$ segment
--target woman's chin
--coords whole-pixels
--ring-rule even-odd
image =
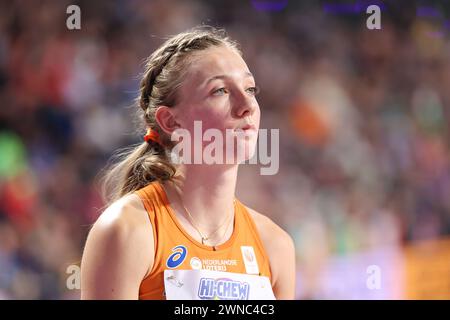
[[[235,162],[235,163],[239,164],[249,160],[250,159],[255,155],[256,150],[256,145],[255,143],[251,143],[251,141],[244,141],[246,142],[239,143],[236,149],[235,150],[236,152],[234,156]]]

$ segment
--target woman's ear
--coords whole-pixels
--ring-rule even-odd
[[[176,117],[176,113],[174,109],[166,106],[159,106],[156,111],[155,114],[155,119],[159,126],[164,132],[170,136],[176,129],[181,128],[180,124],[177,121]]]

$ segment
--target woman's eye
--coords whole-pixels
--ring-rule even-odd
[[[255,86],[253,87],[251,87],[247,89],[247,92],[249,92],[253,95],[257,95],[258,94],[260,90],[259,87]]]
[[[217,89],[213,91],[213,95],[220,95],[227,94],[228,92],[228,90],[224,87]],[[256,95],[258,94],[260,90],[259,87],[255,86],[254,87],[250,87],[245,90],[248,92],[252,95]]]
[[[214,96],[215,95],[221,95],[226,93],[226,89],[224,88],[220,88],[213,91]]]

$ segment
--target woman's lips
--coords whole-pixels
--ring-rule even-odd
[[[241,127],[227,128],[227,130],[231,130],[233,132],[243,132],[247,134],[252,134],[257,131],[256,126],[252,124],[248,124]]]
[[[256,129],[255,125],[251,124],[248,124],[242,127],[238,127],[233,130],[237,131],[241,130],[244,131],[248,131],[252,130],[255,131]]]
[[[249,130],[256,130],[256,127],[253,125],[252,125],[249,124],[245,126],[240,129],[245,131]]]

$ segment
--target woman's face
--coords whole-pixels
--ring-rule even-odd
[[[227,140],[226,135],[232,136],[233,146],[229,143],[224,146],[223,152],[234,149],[235,156],[238,148],[244,155],[244,160],[251,158],[255,151],[260,121],[260,110],[255,95],[257,91],[254,79],[242,57],[234,50],[224,46],[207,49],[196,54],[190,62],[188,72],[179,91],[179,102],[177,106],[179,114],[178,121],[182,127],[190,132],[194,138],[194,121],[201,121],[202,129],[202,134],[209,129],[217,129],[222,133],[224,144]],[[211,142],[204,142],[203,146],[207,145]]]

